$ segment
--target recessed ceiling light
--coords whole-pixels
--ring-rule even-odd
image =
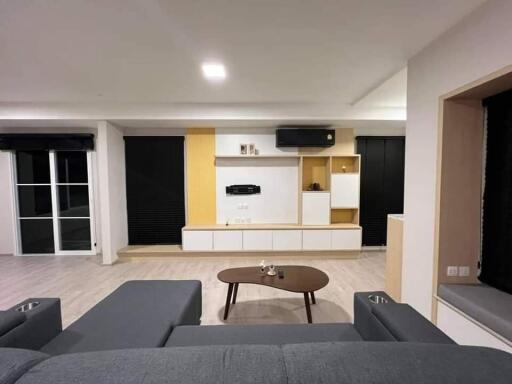
[[[202,69],[203,75],[207,80],[214,81],[221,81],[225,79],[227,75],[226,74],[226,70],[224,64],[210,62],[202,64]]]

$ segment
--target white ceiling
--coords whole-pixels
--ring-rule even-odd
[[[324,0],[309,1],[289,0],[88,0],[0,0],[0,118],[81,118],[85,116],[117,118],[147,118],[156,107],[160,118],[243,118],[254,115],[258,118],[273,118],[281,106],[291,109],[288,114],[278,113],[278,118],[367,118],[382,116],[368,108],[404,109],[406,82],[403,69],[410,57],[484,1],[480,0]],[[210,84],[202,78],[200,64],[207,60],[219,60],[227,65],[228,79],[224,84]]]

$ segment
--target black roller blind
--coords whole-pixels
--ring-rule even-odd
[[[485,184],[483,200],[483,216],[481,270],[479,278],[482,282],[512,294],[512,90],[504,93],[485,100],[484,104],[487,109],[487,136],[486,151]]]
[[[17,150],[21,151],[52,150],[94,150],[94,134],[0,134],[0,150]]]
[[[181,244],[181,230],[185,223],[184,170],[184,137],[125,137],[126,171],[129,245],[148,244]]]
[[[361,156],[360,223],[362,227],[362,244],[366,246],[377,246],[386,245],[387,229],[387,215],[403,213],[404,166],[405,154],[405,137],[361,136],[357,138],[357,151]]]

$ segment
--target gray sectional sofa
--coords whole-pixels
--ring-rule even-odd
[[[15,307],[0,314],[0,384],[119,383],[305,383],[504,383],[512,384],[512,355],[494,349],[459,346],[408,305],[395,303],[382,292],[356,293],[354,300],[354,324],[239,325],[199,326],[201,314],[201,284],[197,281],[133,281],[125,283],[65,330],[60,330],[60,302],[56,299],[28,299],[41,303],[28,312],[19,312]],[[24,339],[24,331],[19,326],[29,330],[28,338],[38,327],[40,334],[36,344]],[[385,303],[373,304],[369,296],[384,298]]]

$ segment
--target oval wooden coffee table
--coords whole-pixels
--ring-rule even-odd
[[[278,275],[270,276],[261,272],[260,267],[253,267],[233,268],[224,270],[218,273],[218,279],[223,282],[228,284],[228,290],[224,314],[224,321],[228,318],[230,303],[235,304],[238,290],[238,286],[242,283],[249,284],[258,284],[292,292],[303,293],[307,315],[308,323],[312,323],[312,319],[309,296],[311,296],[311,303],[316,304],[314,292],[324,287],[328,284],[329,280],[328,276],[323,272],[313,267],[288,265],[277,267],[275,269],[284,272],[284,277],[279,279]]]

